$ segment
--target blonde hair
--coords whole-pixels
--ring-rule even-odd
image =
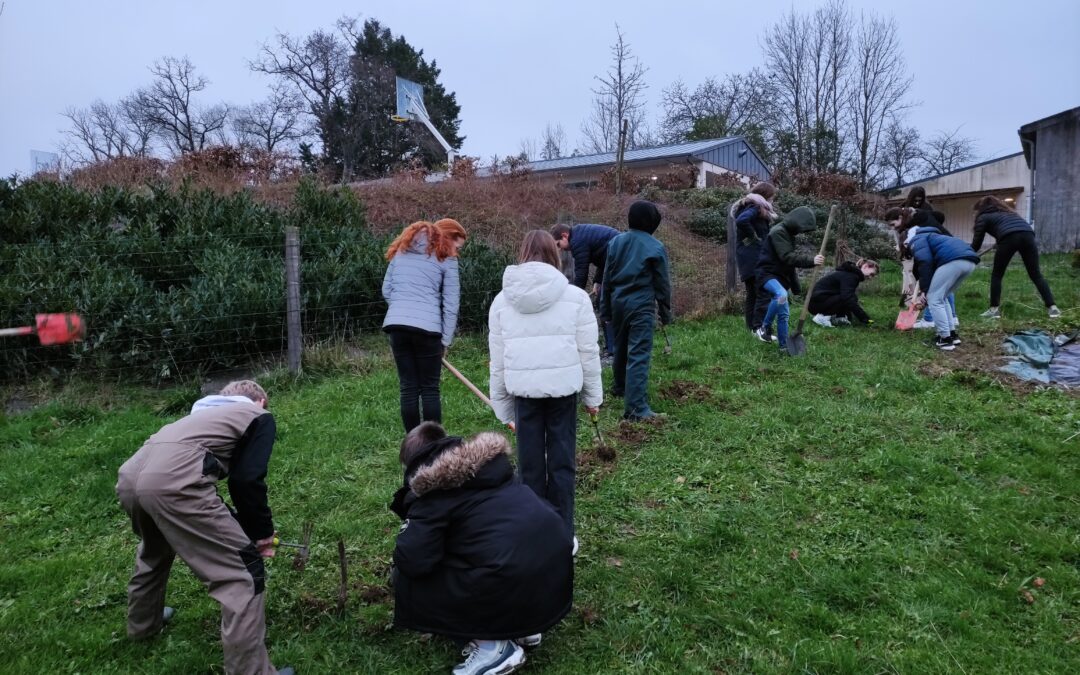
[[[227,396],[245,396],[255,402],[268,399],[266,392],[258,383],[252,380],[241,380],[230,382],[221,389],[220,395]]]
[[[861,258],[856,261],[856,267],[860,268],[864,266],[869,266],[873,268],[876,272],[880,272],[880,267],[878,262],[874,260],[870,259]]]

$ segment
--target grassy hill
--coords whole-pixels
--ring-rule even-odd
[[[1007,276],[1003,326],[980,321],[990,272],[980,267],[957,299],[965,344],[949,355],[928,348],[929,335],[894,332],[898,271],[890,265],[881,279],[866,284],[863,293],[876,329],[808,329],[809,353],[801,359],[784,358],[746,333],[738,316],[674,325],[672,355],[655,352],[651,395],[655,408],[672,416],[661,426],[620,426],[618,403],[603,409],[601,425],[616,457],[597,456],[586,420],[579,427],[579,537],[574,610],[529,658],[526,673],[939,672],[1067,672],[1075,669],[1080,629],[1080,415],[1075,394],[1016,383],[994,370],[1003,330],[1049,324],[1019,266]],[[218,608],[182,563],[175,566],[168,598],[180,611],[163,636],[147,644],[129,644],[124,636],[125,590],[136,542],[113,494],[117,468],[156,428],[182,414],[198,394],[195,386],[156,391],[106,382],[77,382],[60,389],[33,382],[6,392],[38,405],[0,421],[0,673],[124,673],[221,672]],[[392,600],[384,585],[398,522],[385,506],[400,481],[396,376],[381,334],[362,344],[313,356],[300,381],[276,371],[263,377],[280,430],[269,481],[276,522],[283,538],[297,537],[305,520],[314,523],[314,549],[306,570],[295,570],[286,552],[268,563],[268,637],[273,661],[305,673],[446,673],[460,657],[449,642],[391,630]],[[494,418],[458,382],[443,378],[444,420],[453,434],[497,428]],[[1080,325],[1080,278],[1061,256],[1047,259],[1050,281],[1066,314],[1061,325]],[[449,358],[478,383],[486,380],[486,343],[477,335],[459,340]],[[347,544],[351,588],[344,615],[336,612],[338,538]]]

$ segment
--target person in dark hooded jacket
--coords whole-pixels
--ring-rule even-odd
[[[601,317],[614,322],[616,347],[613,369],[613,395],[624,396],[624,419],[634,421],[657,417],[648,404],[647,385],[651,359],[653,335],[657,310],[662,324],[667,325],[673,321],[671,304],[672,294],[666,248],[653,235],[661,222],[661,215],[655,204],[647,201],[635,201],[628,211],[628,223],[630,230],[612,239],[608,247],[605,291],[601,299]]]
[[[571,536],[558,513],[526,486],[515,480],[508,441],[501,434],[486,432],[466,440],[448,436],[438,423],[425,422],[410,432],[402,443],[400,459],[405,467],[403,486],[396,493],[390,508],[403,519],[393,555],[394,626],[469,642],[468,657],[453,673],[510,672],[526,660],[521,644],[539,645],[541,634],[562,620],[572,607],[573,565]]]
[[[868,324],[873,322],[860,304],[857,294],[857,288],[860,283],[877,275],[879,270],[878,262],[871,260],[861,259],[856,262],[844,262],[837,269],[818,280],[813,289],[809,304],[809,311],[815,314],[813,320],[816,324],[826,327],[848,323],[853,319],[863,324]]]
[[[1051,318],[1060,317],[1061,313],[1055,303],[1053,294],[1039,267],[1039,256],[1033,227],[1006,203],[994,196],[986,196],[976,202],[973,209],[976,213],[973,238],[971,246],[977,252],[982,245],[986,234],[995,238],[996,248],[990,284],[990,308],[980,316],[988,318],[1000,318],[1001,289],[1003,277],[1013,256],[1019,252],[1029,277],[1038,291]]]
[[[778,217],[771,203],[776,193],[776,188],[770,183],[762,182],[755,185],[746,196],[733,203],[729,212],[735,223],[737,240],[736,247],[736,261],[739,274],[745,288],[744,318],[748,329],[754,331],[761,325],[770,299],[766,296],[759,298],[757,293],[756,268],[760,254],[761,242],[765,239],[772,224]]]
[[[756,272],[759,291],[767,293],[771,299],[762,324],[756,332],[758,338],[765,342],[771,342],[771,324],[776,318],[778,343],[782,353],[786,348],[789,312],[789,293],[797,294],[801,291],[796,269],[823,265],[824,259],[823,255],[810,256],[798,253],[795,241],[796,234],[812,232],[817,227],[813,210],[806,206],[796,208],[779,223],[771,228],[762,246]]]

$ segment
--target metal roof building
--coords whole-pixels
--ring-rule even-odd
[[[757,180],[768,180],[772,172],[753,148],[741,137],[728,137],[646,148],[627,150],[624,155],[624,166],[628,172],[647,174],[667,170],[672,165],[690,165],[697,169],[697,187],[709,186],[709,177],[732,172],[747,183]],[[616,153],[610,152],[529,162],[526,167],[535,177],[552,179],[571,186],[585,187],[597,184],[602,173],[616,164]]]

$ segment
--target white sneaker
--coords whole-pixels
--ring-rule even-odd
[[[821,314],[815,314],[812,320],[816,324],[823,327],[829,328],[833,327],[829,316]]]
[[[453,668],[452,675],[505,675],[514,671],[526,661],[525,653],[521,646],[512,641],[506,640],[500,640],[495,642],[494,648],[489,650],[476,646],[469,654],[465,661]]]
[[[918,329],[929,329],[934,328],[934,324],[932,321],[928,321],[924,319],[919,319],[914,323],[913,328]]]
[[[952,322],[952,329],[954,330],[959,327],[960,323],[958,317],[954,316]]]
[[[994,319],[999,319],[1001,315],[1000,314],[1000,309],[997,307],[990,307],[988,310],[979,315],[983,318]]]
[[[1060,318],[1062,314],[1060,309],[1055,305],[1051,305],[1048,309],[1048,316],[1052,319],[1056,318]]]
[[[579,548],[579,540],[575,535],[573,538],[572,556],[576,558]]]
[[[520,646],[527,649],[536,647],[540,645],[542,641],[542,634],[540,633],[535,634],[515,639],[514,641]]]

